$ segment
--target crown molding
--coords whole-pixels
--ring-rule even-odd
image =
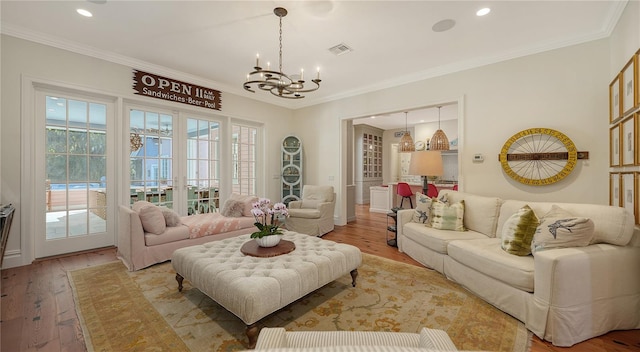
[[[187,73],[152,63],[85,45],[63,39],[43,33],[26,29],[22,27],[4,23],[0,24],[0,33],[22,39],[45,45],[83,55],[145,71],[153,72],[154,74],[161,75],[207,87],[227,93],[245,97],[263,102],[269,104],[293,109],[293,105],[284,101],[279,104],[262,96],[254,96],[242,89]]]
[[[300,100],[274,100],[269,96],[250,93],[238,87],[232,86],[155,64],[54,37],[47,34],[35,32],[21,27],[4,23],[0,24],[0,33],[65,50],[134,68],[148,71],[205,86],[225,92],[261,102],[294,110],[382,90],[441,76],[535,54],[609,37],[615,28],[629,0],[615,1],[600,31],[594,32],[564,40],[554,41],[535,46],[524,46],[515,50],[483,58],[456,62],[431,69],[380,82],[352,90],[319,98],[308,97]]]

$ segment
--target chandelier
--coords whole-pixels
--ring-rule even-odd
[[[282,98],[293,99],[305,98],[301,93],[313,92],[319,88],[320,78],[320,73],[318,68],[316,78],[310,81],[316,86],[309,87],[305,87],[304,70],[301,69],[299,76],[295,75],[290,76],[284,73],[282,69],[282,18],[286,16],[288,12],[285,8],[278,7],[274,9],[274,14],[279,17],[279,71],[271,71],[269,62],[265,71],[259,64],[259,53],[256,58],[256,65],[253,71],[248,74],[244,85],[244,89],[251,92],[255,92],[255,87],[265,91],[268,91],[274,95]]]
[[[404,135],[401,137],[400,142],[398,147],[398,151],[402,153],[403,152],[411,152],[415,151],[415,147],[412,138],[409,133],[407,125],[407,112],[405,112],[405,128]]]
[[[430,150],[443,150],[445,151],[450,149],[449,144],[448,138],[444,132],[440,127],[440,110],[442,106],[438,106],[438,130],[434,134],[431,139],[430,144]]]

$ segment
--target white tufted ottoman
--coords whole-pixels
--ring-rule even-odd
[[[254,348],[259,331],[257,321],[342,276],[351,273],[353,287],[356,283],[357,269],[362,259],[360,250],[356,247],[289,231],[285,231],[282,239],[294,242],[296,247],[294,251],[279,256],[263,258],[247,256],[240,252],[241,245],[253,239],[246,235],[179,249],[173,253],[172,264],[177,274],[178,288],[181,292],[183,279],[187,279],[190,283],[226,309],[240,318],[247,326],[246,334],[249,340],[249,348]]]

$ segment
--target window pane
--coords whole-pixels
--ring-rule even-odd
[[[48,128],[46,131],[47,139],[46,143],[47,153],[66,153],[67,149],[67,133],[66,129],[52,128]]]
[[[86,131],[81,131],[69,130],[69,148],[68,152],[72,154],[87,154],[87,135]]]
[[[92,126],[91,127],[95,129],[106,130],[106,105],[101,104],[89,103],[89,122]]]

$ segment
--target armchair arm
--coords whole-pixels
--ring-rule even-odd
[[[321,203],[318,205],[318,209],[320,212],[320,218],[325,218],[329,217],[333,219],[334,211],[335,206],[333,202],[324,202],[326,203]]]
[[[302,201],[290,201],[288,204],[288,208],[291,209],[300,209],[302,204]]]
[[[403,252],[402,248],[403,230],[404,225],[412,221],[414,210],[412,209],[405,209],[397,211],[396,228],[396,239],[399,252]]]

